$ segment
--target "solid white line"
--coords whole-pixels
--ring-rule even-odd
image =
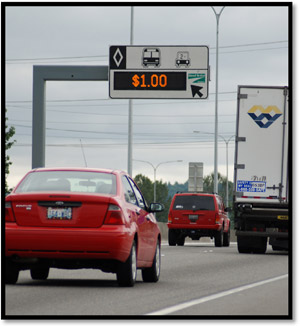
[[[218,293],[213,295],[207,296],[202,298],[196,299],[179,304],[166,308],[151,313],[145,314],[148,315],[167,315],[196,305],[227,296],[233,294],[246,290],[259,286],[272,282],[283,279],[288,277],[288,273],[280,276],[247,285],[236,288]]]

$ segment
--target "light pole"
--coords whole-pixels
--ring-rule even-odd
[[[131,177],[132,175],[132,132],[133,134],[132,127],[132,101],[133,100],[129,99],[129,103],[128,122],[128,173]],[[134,8],[132,5],[131,10],[131,21],[130,40],[130,45],[133,45],[133,24],[134,12]]]
[[[216,27],[216,78],[215,105],[215,148],[214,169],[214,192],[218,194],[218,64],[219,40],[218,42],[219,34],[219,21],[221,14],[225,7],[222,7],[222,8],[218,14],[214,8],[215,7],[211,7],[215,13],[217,26]]]
[[[156,172],[158,167],[163,164],[179,162],[183,162],[183,160],[169,161],[161,162],[155,166],[150,162],[148,161],[138,160],[134,159],[134,161],[136,161],[146,163],[150,165],[151,165],[154,170],[154,200],[153,200],[155,204],[156,200]]]
[[[233,135],[228,139],[227,140],[221,135],[218,136],[221,137],[224,141],[226,145],[226,207],[228,207],[228,191],[229,193],[228,188],[228,145],[230,141],[234,136],[235,138],[235,135]]]
[[[236,136],[234,135],[230,136],[227,140],[226,138],[219,134],[218,137],[219,137],[225,142],[226,146],[226,207],[228,207],[228,174],[228,145],[231,140]],[[193,133],[202,134],[215,134],[213,133],[207,132],[193,131]]]

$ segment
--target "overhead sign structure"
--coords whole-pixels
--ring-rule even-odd
[[[150,99],[154,98],[161,99],[208,99],[209,65],[209,52],[207,46],[111,46],[109,57],[109,95],[111,98],[138,99]]]
[[[188,192],[203,192],[203,163],[201,162],[190,162],[189,165],[189,169],[188,188]]]

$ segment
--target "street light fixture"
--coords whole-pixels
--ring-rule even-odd
[[[179,162],[183,162],[183,160],[169,161],[167,161],[161,162],[155,166],[150,162],[148,161],[138,160],[134,159],[134,161],[136,161],[146,163],[150,165],[151,165],[154,170],[154,200],[153,200],[155,204],[156,200],[156,172],[158,167],[163,164]]]
[[[228,207],[228,201],[229,203],[228,196],[228,163],[228,145],[231,140],[236,136],[234,135],[230,136],[228,139],[224,139],[226,138],[219,134],[218,133],[218,137],[219,137],[225,142],[226,146],[226,207]],[[215,134],[213,133],[207,132],[193,131],[193,133],[211,134]]]
[[[221,14],[225,7],[224,5],[218,14],[214,8],[215,7],[211,7],[215,13],[217,26],[216,27],[216,85],[215,90],[216,88],[215,95],[215,149],[214,168],[214,192],[217,193],[218,191],[218,63],[219,43],[218,39],[219,37],[219,21]]]

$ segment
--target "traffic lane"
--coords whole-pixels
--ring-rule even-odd
[[[6,286],[6,315],[93,315],[97,316],[112,315],[143,315],[163,308],[246,284],[287,273],[288,255],[280,253],[269,252],[265,255],[242,255],[237,253],[236,244],[226,248],[216,248],[211,244],[202,244],[194,242],[183,247],[170,247],[166,245],[162,245],[162,271],[160,281],[156,283],[142,283],[140,270],[135,288],[118,288],[114,274],[106,274],[96,270],[79,270],[71,271],[51,269],[48,281],[32,281],[28,271],[21,272],[19,282],[13,286]]]
[[[288,252],[274,252],[269,245],[266,255],[252,254],[239,254],[235,243],[228,248],[224,247],[220,248],[216,248],[213,244],[202,244],[194,242],[183,247],[163,247],[164,261],[165,268],[162,269],[162,274],[167,273],[170,282],[175,280],[175,283],[180,275],[177,289],[196,284],[205,294],[209,294],[212,286],[217,291],[222,291],[228,288],[232,288],[239,286],[274,277],[288,273]]]
[[[288,316],[289,311],[288,300],[288,284],[287,275],[283,275],[278,277],[237,288],[192,300],[154,312],[148,315],[179,315],[214,316],[249,316],[249,312],[254,316]],[[262,304],[266,302],[269,304]]]

